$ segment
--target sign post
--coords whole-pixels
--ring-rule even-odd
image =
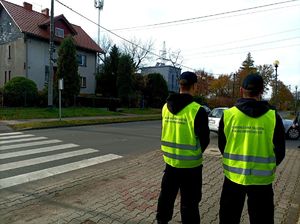
[[[63,89],[63,78],[61,79],[59,79],[59,86],[58,84],[59,92],[59,119],[61,122],[61,93]]]

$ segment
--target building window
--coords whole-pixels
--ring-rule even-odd
[[[87,60],[86,55],[84,55],[78,54],[77,57],[77,61],[79,66],[81,66],[86,67],[87,65]]]
[[[4,85],[7,81],[7,71],[5,71],[4,81]]]
[[[45,68],[45,77],[44,84],[47,85],[49,80],[49,66],[46,65]]]
[[[9,44],[8,49],[8,59],[11,59],[11,46]]]
[[[9,71],[8,74],[8,79],[10,82],[11,78],[11,71]]]
[[[64,38],[64,30],[60,28],[57,28],[56,26],[55,31],[55,36],[62,38]]]
[[[81,88],[86,88],[86,77],[80,76],[81,84],[80,82]]]

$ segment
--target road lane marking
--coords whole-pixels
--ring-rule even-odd
[[[48,140],[35,142],[23,143],[10,145],[4,146],[0,146],[0,150],[4,150],[20,148],[31,146],[45,145],[48,144],[59,143],[63,141],[59,140],[55,139],[56,140]]]
[[[15,157],[29,155],[41,153],[45,152],[49,152],[57,150],[65,149],[69,148],[78,147],[79,145],[74,144],[70,143],[68,144],[64,144],[55,146],[51,146],[39,148],[34,149],[30,150],[19,151],[17,152],[6,153],[0,154],[0,159],[14,158]]]
[[[48,138],[45,137],[35,137],[33,138],[19,139],[12,140],[0,141],[0,144],[5,144],[17,142],[31,141],[38,140],[43,140]]]
[[[4,171],[19,168],[34,165],[52,161],[68,158],[77,156],[82,155],[98,152],[98,150],[87,148],[88,149],[83,149],[69,152],[52,155],[41,157],[15,162],[8,163],[0,165],[0,171]]]
[[[24,135],[18,135],[8,136],[0,137],[0,140],[12,139],[21,138],[31,137],[35,136],[31,134],[28,134]]]
[[[106,155],[100,156],[71,163],[58,166],[33,172],[28,173],[15,176],[6,178],[0,179],[0,189],[2,189],[10,187],[29,182],[60,174],[76,170],[94,165],[117,159],[121,158],[123,157],[118,155],[112,154],[108,154]]]
[[[1,133],[0,136],[4,136],[13,135],[24,134],[21,132],[10,132],[8,133]]]

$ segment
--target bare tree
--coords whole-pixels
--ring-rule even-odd
[[[122,49],[124,53],[129,55],[133,58],[134,62],[135,70],[137,70],[141,67],[142,67],[145,61],[148,61],[152,59],[153,55],[151,52],[153,51],[154,42],[151,40],[149,40],[145,42],[143,42],[134,38],[134,39],[129,42],[123,42],[123,46]]]
[[[108,35],[104,35],[100,41],[100,46],[99,46],[104,52],[104,53],[100,55],[100,59],[103,63],[107,56],[107,54],[110,50],[113,45],[113,41],[112,40]]]
[[[168,57],[167,59],[172,65],[174,67],[180,68],[183,62],[183,58],[181,54],[181,50],[179,49],[174,51],[173,52],[170,48],[168,52]]]

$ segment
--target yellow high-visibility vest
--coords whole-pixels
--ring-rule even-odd
[[[262,116],[255,118],[248,116],[242,112],[237,107],[233,107],[224,111],[224,131],[226,138],[226,144],[223,156],[223,164],[225,176],[233,182],[243,185],[266,185],[272,183],[275,177],[276,161],[274,150],[273,138],[276,121],[275,112],[274,110],[270,110]]]
[[[194,131],[194,121],[197,113],[201,105],[195,102],[192,102],[183,109],[176,115],[172,114],[168,109],[166,103],[162,110],[162,127],[161,148],[163,152],[164,161],[168,164],[173,167],[180,168],[191,168],[196,167],[202,164],[202,152],[199,140]]]

